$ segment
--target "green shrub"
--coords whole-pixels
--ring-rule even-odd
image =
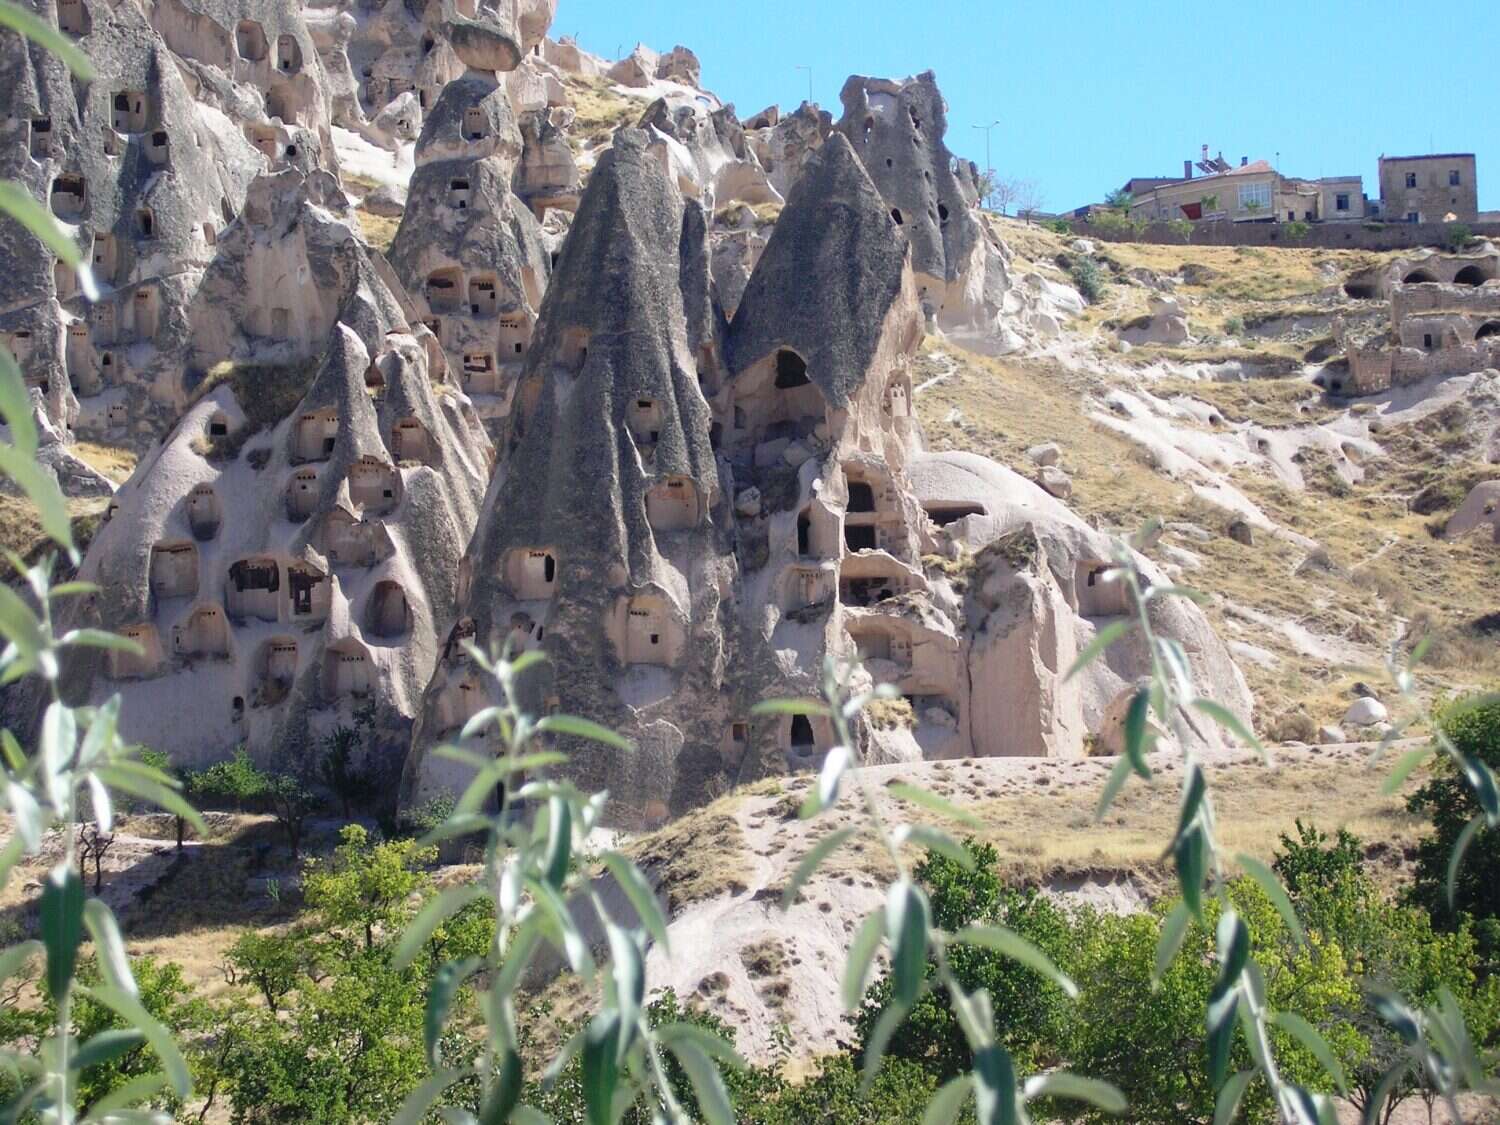
[[[1474,239],[1471,230],[1467,225],[1455,222],[1447,225],[1444,236],[1447,249],[1455,253],[1465,249]]]
[[[1194,224],[1186,218],[1179,218],[1169,221],[1167,225],[1170,232],[1184,243],[1191,242]]]
[[[1289,239],[1296,241],[1300,241],[1306,238],[1311,230],[1310,224],[1300,220],[1296,220],[1284,224],[1284,229]]]
[[[1468,914],[1480,921],[1500,920],[1500,831],[1480,831],[1469,847],[1456,875],[1454,904],[1448,904],[1447,887],[1449,857],[1467,826],[1481,811],[1470,787],[1450,757],[1436,759],[1430,780],[1408,799],[1407,811],[1428,818],[1433,832],[1420,842],[1410,899],[1428,910],[1437,924],[1449,929],[1457,925],[1461,915]],[[1493,770],[1500,766],[1500,696],[1456,702],[1439,715],[1440,728],[1460,753],[1476,758]]]
[[[1062,218],[1055,218],[1044,221],[1043,226],[1054,233],[1065,236],[1073,235],[1074,231],[1072,224],[1069,220]]]
[[[1075,286],[1088,304],[1094,304],[1101,300],[1106,290],[1102,272],[1094,258],[1084,255],[1079,255],[1073,259],[1068,271]]]

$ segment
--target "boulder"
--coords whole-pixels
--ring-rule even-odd
[[[1251,524],[1242,518],[1235,518],[1230,521],[1226,528],[1226,534],[1231,540],[1246,546],[1254,546],[1254,533]]]
[[[761,513],[762,503],[762,497],[759,489],[753,486],[740,491],[736,496],[735,509],[737,514],[744,517],[756,517]]]
[[[1346,711],[1342,720],[1344,724],[1360,727],[1366,727],[1385,722],[1388,717],[1387,708],[1377,699],[1368,696],[1357,699]]]
[[[1061,457],[1061,450],[1056,442],[1048,442],[1030,447],[1026,451],[1026,456],[1037,465],[1045,467],[1059,464]]]
[[[1318,727],[1317,734],[1317,742],[1322,745],[1339,744],[1348,741],[1346,734],[1338,725],[1325,724]]]
[[[407,194],[404,187],[393,185],[381,185],[370,192],[361,202],[362,209],[377,216],[393,218],[400,218],[405,209]]]
[[[1038,476],[1038,483],[1051,495],[1060,499],[1066,499],[1071,496],[1072,488],[1071,478],[1064,472],[1054,466],[1049,465],[1042,467]]]

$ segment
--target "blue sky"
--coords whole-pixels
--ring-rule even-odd
[[[839,115],[838,91],[850,73],[896,77],[934,69],[949,106],[949,148],[984,164],[984,135],[972,126],[999,120],[991,135],[992,163],[1001,174],[1037,180],[1048,211],[1095,201],[1133,175],[1181,174],[1182,161],[1207,143],[1231,160],[1269,158],[1290,176],[1362,175],[1366,194],[1377,195],[1377,156],[1440,152],[1475,152],[1482,210],[1500,209],[1500,77],[1494,57],[1500,33],[1498,0],[1318,0],[1285,8],[1254,3],[1052,1],[856,0],[559,0],[553,36],[576,34],[585,48],[612,58],[641,41],[662,51],[682,42],[700,56],[704,84],[747,117],[772,102],[791,108],[807,96],[810,66],[815,100]]]

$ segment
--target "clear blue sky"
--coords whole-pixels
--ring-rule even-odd
[[[1284,174],[1306,176],[1360,174],[1367,194],[1378,197],[1377,156],[1441,152],[1475,152],[1482,210],[1500,209],[1500,0],[1317,0],[1289,7],[1255,3],[1152,2],[1106,4],[1101,0],[860,0],[559,0],[552,35],[576,34],[585,48],[610,58],[639,41],[662,51],[680,42],[698,53],[705,85],[747,117],[772,102],[792,108],[807,96],[810,65],[815,101],[839,115],[838,91],[850,73],[898,77],[933,69],[949,105],[949,147],[984,165],[984,138],[974,127],[999,119],[990,143],[997,172],[1038,181],[1048,211],[1095,201],[1133,175],[1175,175],[1204,142],[1236,163],[1240,156],[1277,160]]]

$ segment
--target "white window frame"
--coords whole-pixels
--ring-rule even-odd
[[[1258,204],[1260,211],[1270,215],[1272,208],[1272,194],[1270,182],[1259,182],[1257,183],[1242,184],[1238,186],[1238,209],[1243,212],[1247,210],[1249,204],[1253,202]]]

